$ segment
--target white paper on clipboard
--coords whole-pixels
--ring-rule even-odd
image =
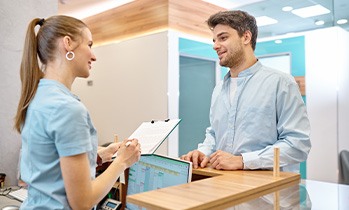
[[[181,119],[168,119],[161,121],[157,120],[153,120],[149,122],[143,122],[133,133],[129,138],[130,139],[136,138],[140,144],[141,148],[142,154],[153,154],[156,150],[177,126],[180,123]]]

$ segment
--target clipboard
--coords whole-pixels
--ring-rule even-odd
[[[140,144],[141,146],[141,150],[142,150],[141,154],[153,154],[164,141],[170,134],[178,125],[181,121],[181,119],[167,119],[165,120],[153,120],[149,122],[143,122],[132,134],[129,138],[130,139],[136,138]]]

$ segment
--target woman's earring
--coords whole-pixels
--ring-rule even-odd
[[[75,55],[74,52],[70,51],[66,53],[66,59],[70,61],[74,59]]]

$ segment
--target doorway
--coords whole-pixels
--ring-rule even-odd
[[[205,130],[210,125],[209,120],[209,115],[212,92],[216,84],[216,78],[219,70],[216,60],[211,60],[204,58],[193,57],[184,55],[180,55],[179,94],[179,118],[183,120],[179,125],[179,154],[180,156],[192,150],[197,148],[198,144],[202,142],[205,138]]]

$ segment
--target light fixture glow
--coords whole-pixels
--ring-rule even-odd
[[[276,44],[281,44],[282,42],[283,41],[279,39],[274,41]]]
[[[237,0],[204,0],[202,1],[207,2],[211,4],[216,5],[223,8],[228,9],[228,10],[240,7],[251,4],[263,1],[265,0],[243,0],[245,1]]]
[[[319,25],[324,25],[325,22],[322,20],[317,20],[316,22],[315,20],[315,25],[321,26]]]
[[[274,19],[267,16],[259,16],[261,17],[256,17],[257,25],[259,27],[263,26],[270,25],[278,23],[278,21]]]
[[[315,5],[313,6],[305,7],[297,9],[292,10],[291,12],[296,15],[300,17],[305,18],[316,16],[317,16],[330,13],[331,11],[324,7],[320,5]]]
[[[97,0],[96,3],[92,4],[89,6],[85,7],[81,6],[81,8],[76,10],[73,12],[65,12],[61,13],[64,15],[68,15],[79,19],[83,19],[87,17],[95,15],[111,9],[115,8],[134,1],[135,0],[120,0],[116,1],[103,1],[99,2]]]
[[[337,19],[337,24],[339,24],[339,25],[347,23],[349,21],[346,19],[339,19],[338,21]]]
[[[293,7],[289,6],[286,6],[282,8],[282,11],[288,12],[293,10]]]

